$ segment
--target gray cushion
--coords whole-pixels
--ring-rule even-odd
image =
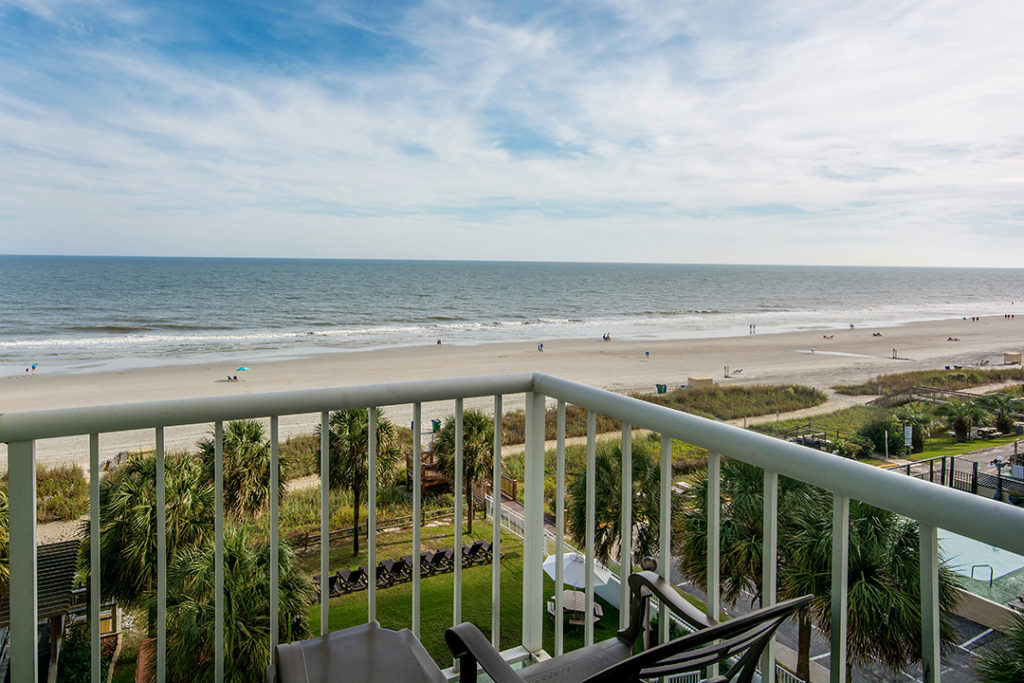
[[[347,681],[369,682],[374,681],[424,681],[432,683],[444,683],[445,679],[439,668],[419,642],[408,629],[397,631],[381,628],[377,622],[371,622],[320,637],[277,646],[277,680],[283,683],[335,683]]]
[[[594,674],[626,659],[632,655],[632,646],[617,638],[613,638],[588,646],[530,666],[520,672],[524,681],[531,683],[551,682],[572,683],[585,680]]]

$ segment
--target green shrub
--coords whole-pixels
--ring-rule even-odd
[[[871,443],[876,452],[882,453],[886,452],[886,432],[888,436],[888,454],[893,455],[900,455],[904,453],[905,445],[903,427],[893,416],[888,415],[878,418],[864,425],[858,432],[858,436],[863,437]]]

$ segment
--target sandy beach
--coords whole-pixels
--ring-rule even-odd
[[[201,363],[88,374],[47,375],[44,367],[37,375],[0,378],[0,412],[268,392],[526,371],[540,371],[615,391],[653,391],[656,383],[678,386],[692,376],[714,377],[716,383],[743,384],[784,382],[806,384],[826,390],[836,383],[861,381],[877,374],[954,365],[973,366],[987,360],[992,367],[1002,364],[1003,352],[1024,350],[1024,320],[993,316],[974,321],[957,319],[909,324],[897,327],[843,329],[775,334],[765,333],[726,338],[653,341],[583,339],[464,345],[454,342],[359,352],[339,352],[283,361],[251,362],[249,371],[240,373],[222,363]],[[88,462],[87,436],[41,441],[37,447],[39,463]],[[126,449],[152,448],[153,433],[146,431],[103,435],[101,458],[109,458]],[[167,448],[187,448],[210,429],[209,424],[167,429]],[[281,417],[282,437],[311,430],[316,418],[308,414]],[[451,404],[425,404],[423,420],[449,415]],[[387,408],[394,421],[406,424],[411,418],[411,406]],[[466,403],[490,411],[491,398]],[[505,397],[505,409],[516,408],[517,396]],[[0,445],[0,467],[6,468],[6,446]],[[238,374],[239,382],[227,382],[227,374]],[[544,352],[537,352],[537,342],[544,342]]]

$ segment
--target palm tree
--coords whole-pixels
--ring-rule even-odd
[[[470,409],[463,412],[463,484],[467,501],[468,519],[468,533],[472,534],[472,525],[474,514],[473,484],[489,472],[493,462],[493,444],[494,436],[493,421],[480,410]],[[433,450],[439,468],[454,480],[455,454],[455,415],[448,415],[434,443]]]
[[[851,501],[850,510],[847,637],[847,681],[851,680],[853,664],[877,659],[896,672],[922,659],[921,639],[905,637],[907,633],[916,633],[921,625],[919,528],[916,522],[858,501]],[[813,593],[815,598],[810,607],[816,622],[826,637],[830,637],[832,516],[827,494],[820,492],[816,503],[801,508],[793,519],[797,531],[786,541],[785,565],[780,566],[780,591],[786,598]],[[957,641],[950,618],[958,600],[959,579],[943,562],[939,567],[940,641],[944,650]]]
[[[9,515],[8,492],[6,488],[0,488],[0,599],[7,599],[9,590]]]
[[[267,537],[248,524],[227,524],[224,537],[225,681],[238,683],[263,679],[271,654],[269,648],[269,614],[270,546]],[[175,634],[167,647],[167,673],[169,681],[211,680],[214,673],[214,589],[214,546],[207,538],[203,543],[183,549],[168,569],[168,631]],[[315,591],[308,575],[298,567],[293,549],[283,541],[278,548],[279,574],[278,605],[279,640],[284,642],[309,636],[308,607],[314,601]]]
[[[101,584],[105,597],[112,597],[125,606],[140,606],[149,599],[156,585],[157,555],[156,459],[154,454],[135,456],[103,479],[100,488],[100,526]],[[170,562],[180,550],[204,542],[213,531],[213,489],[196,458],[186,453],[168,453],[165,459],[165,507],[167,556]],[[81,547],[85,552],[89,547],[90,524],[85,521],[83,529],[85,539]],[[154,627],[150,613],[150,632]]]
[[[1001,433],[1009,433],[1014,429],[1015,413],[1024,412],[1024,400],[1007,394],[989,394],[978,399],[978,403],[991,413],[993,417],[994,424]]]
[[[660,529],[660,474],[658,464],[658,454],[650,444],[657,442],[639,440],[633,443],[632,454],[632,558],[636,564],[646,555],[656,555]],[[595,463],[595,557],[603,563],[608,562],[618,545],[621,534],[621,445],[614,441],[603,441],[598,444]],[[569,484],[568,519],[568,533],[581,547],[586,541],[586,470],[579,472]],[[673,507],[678,507],[678,500],[672,500]]]
[[[985,409],[974,401],[961,402],[957,400],[938,406],[938,413],[946,418],[949,428],[955,432],[956,440],[960,442],[967,441],[970,435],[971,428],[983,421],[987,415]]]
[[[915,522],[861,503],[851,503],[848,632],[848,657],[854,662],[874,655],[896,670],[921,658],[920,643],[909,643],[904,633],[915,633],[920,626],[918,530]],[[831,588],[831,495],[785,477],[779,479],[778,523],[779,527],[779,587],[782,598],[813,593],[816,597],[810,608],[798,615],[798,676],[809,681],[809,652],[812,621],[827,632],[829,627]],[[721,587],[723,598],[730,603],[737,601],[746,589],[761,598],[763,474],[759,468],[734,460],[722,459],[721,556]],[[699,474],[687,497],[674,534],[681,573],[706,590],[706,522],[707,472]],[[942,642],[950,644],[952,636],[946,616],[955,605],[957,578],[944,564],[940,570],[940,607],[943,611]]]
[[[255,420],[236,420],[228,423],[224,432],[223,447],[224,496],[227,511],[237,517],[250,516],[260,512],[269,504],[270,488],[270,445],[262,424]],[[200,441],[198,445],[203,462],[207,481],[212,485],[214,481],[214,465],[215,441],[212,433]],[[287,468],[289,455],[279,453],[279,471]],[[282,498],[285,491],[285,481],[279,477],[278,500]]]
[[[352,491],[353,511],[353,555],[359,555],[359,514],[361,499],[368,486],[368,468],[369,428],[368,411],[363,409],[333,411],[329,417],[329,475],[331,489],[346,489]],[[393,475],[393,471],[401,456],[401,451],[397,444],[396,430],[393,424],[380,409],[376,409],[377,462],[378,466],[378,484],[386,484]]]
[[[980,680],[984,683],[1018,683],[1024,679],[1024,614],[1014,613],[1012,619],[1012,624],[1007,634],[1007,641],[1004,645],[982,655],[981,660],[976,668],[976,672]]]

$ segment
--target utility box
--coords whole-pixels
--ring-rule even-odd
[[[1004,364],[1022,364],[1022,352],[1004,352]]]
[[[688,389],[704,389],[713,387],[713,378],[709,377],[688,377]]]

